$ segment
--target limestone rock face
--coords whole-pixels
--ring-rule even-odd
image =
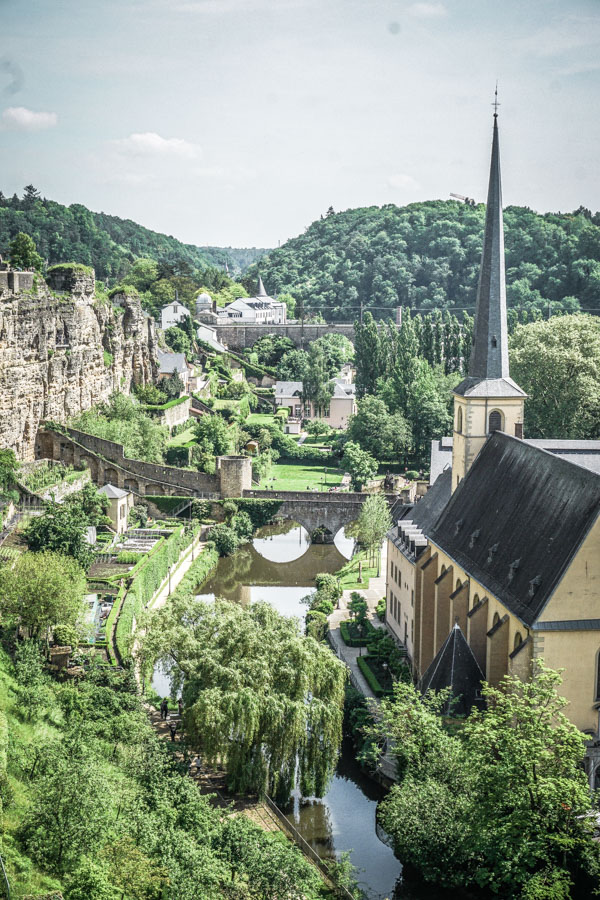
[[[62,423],[95,404],[106,400],[115,391],[129,392],[133,384],[145,384],[151,381],[157,370],[156,351],[157,346],[154,321],[143,313],[138,299],[126,296],[119,297],[120,307],[95,298],[94,275],[79,276],[62,292],[51,291],[41,278],[35,279],[32,291],[15,293],[0,286],[0,447],[13,449],[19,458],[31,461],[34,457],[34,444],[40,421],[47,419]]]

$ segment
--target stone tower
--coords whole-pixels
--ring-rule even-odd
[[[522,438],[525,393],[510,377],[509,370],[502,201],[497,104],[495,104],[491,162],[484,237],[475,314],[473,344],[467,377],[454,389],[454,407],[452,485],[453,491],[465,475],[490,433],[497,429]]]

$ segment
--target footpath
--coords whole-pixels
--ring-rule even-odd
[[[376,605],[386,595],[387,541],[384,541],[381,553],[379,576],[370,578],[368,587],[349,590],[344,590],[339,605],[329,617],[329,641],[335,653],[348,667],[352,685],[374,704],[378,706],[379,702],[359,668],[357,659],[366,652],[364,648],[348,647],[341,638],[340,623],[349,618],[349,605],[352,593],[358,593],[367,603],[367,615],[373,627],[385,629],[385,624],[380,621],[376,614]],[[378,767],[379,773],[388,781],[396,781],[396,763],[388,750],[382,758]]]

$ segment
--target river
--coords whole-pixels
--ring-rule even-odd
[[[383,795],[382,790],[355,762],[351,747],[344,746],[334,777],[324,797],[320,799],[294,797],[286,814],[307,841],[323,857],[337,857],[349,850],[352,864],[356,867],[361,888],[371,900],[382,900],[393,897],[408,900],[409,895],[399,884],[402,866],[390,848],[376,833],[376,807]],[[353,541],[340,532],[334,545],[310,545],[304,529],[288,522],[259,529],[252,544],[243,545],[232,557],[220,559],[215,574],[203,585],[199,598],[210,601],[219,596],[245,605],[261,600],[269,602],[283,615],[297,617],[301,628],[307,607],[300,601],[314,590],[314,577],[318,572],[337,572],[352,553]],[[163,697],[169,693],[168,673],[156,671],[153,680],[153,688]],[[438,895],[418,893],[420,900]]]

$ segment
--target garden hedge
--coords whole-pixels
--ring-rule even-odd
[[[368,657],[358,657],[357,662],[359,668],[376,697],[380,697],[389,693],[389,691],[384,690],[375,674],[370,667],[368,661]]]
[[[378,631],[367,619],[367,633],[363,638],[352,637],[349,630],[350,620],[345,620],[340,623],[340,632],[342,639],[347,646],[352,647],[366,647],[371,640],[374,632]]]
[[[130,660],[134,621],[139,619],[143,610],[167,575],[169,569],[179,558],[182,552],[191,542],[195,536],[196,529],[190,529],[186,533],[181,525],[168,539],[158,543],[149,554],[142,559],[129,573],[131,581],[123,602],[116,626],[115,638],[116,648],[123,663]]]

